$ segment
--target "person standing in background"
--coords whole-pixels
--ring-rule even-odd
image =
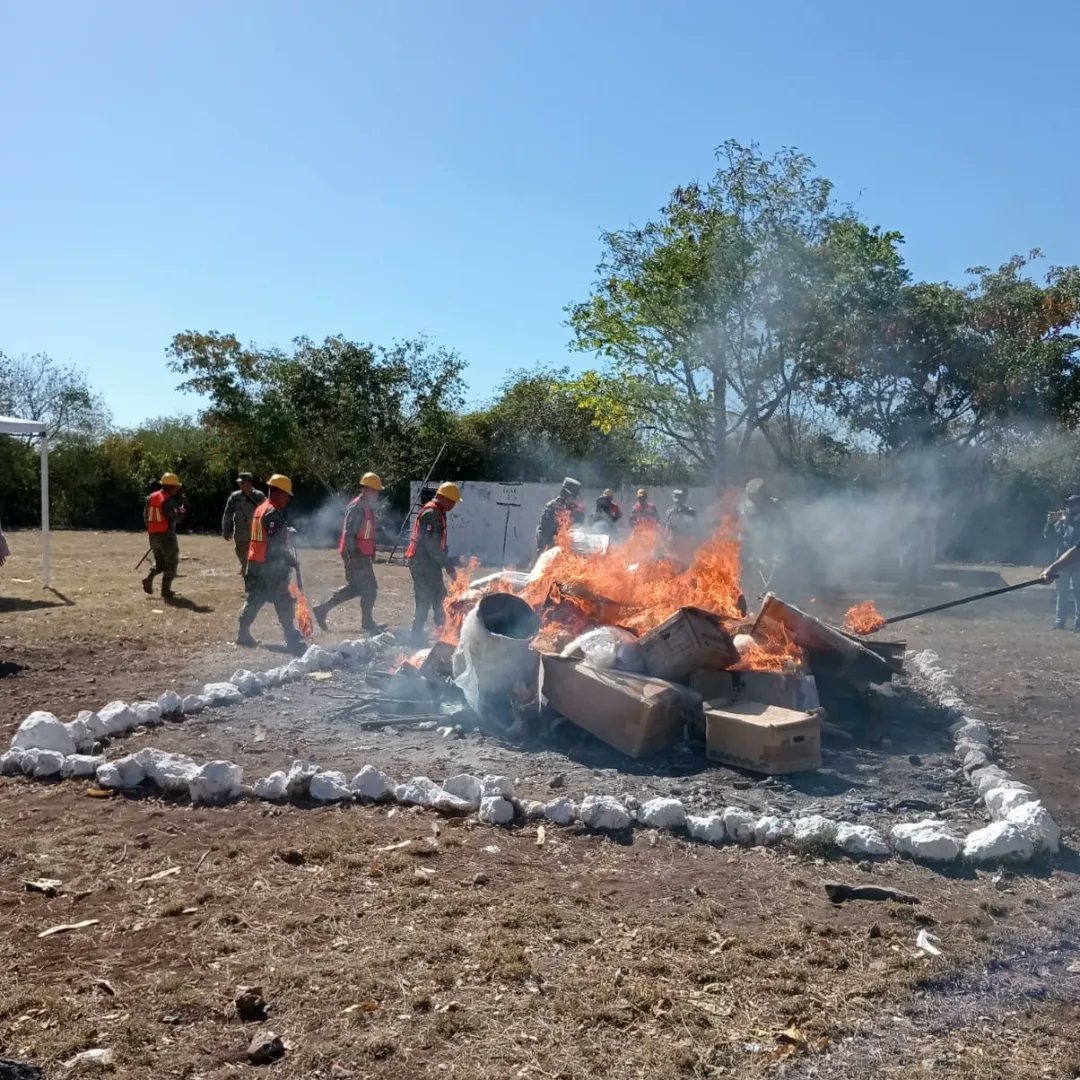
[[[1066,498],[1064,509],[1050,512],[1047,518],[1043,533],[1044,539],[1055,541],[1055,558],[1059,558],[1080,543],[1080,495],[1074,494]],[[1080,632],[1080,566],[1068,562],[1055,577],[1056,592],[1054,629],[1065,629],[1067,620],[1072,617],[1074,631]]]
[[[154,577],[162,574],[161,597],[167,601],[173,598],[172,584],[178,572],[179,554],[177,526],[188,512],[188,503],[178,476],[170,471],[160,477],[160,489],[149,495],[145,501],[144,518],[154,565],[142,582],[143,591],[152,595]]]
[[[596,499],[594,512],[591,518],[590,524],[599,531],[605,532],[609,535],[613,535],[623,515],[620,507],[614,500],[614,491],[610,489],[605,489],[600,497]]]
[[[536,531],[536,545],[538,554],[554,547],[559,529],[582,523],[584,516],[584,509],[576,499],[581,490],[581,482],[574,478],[566,477],[558,495],[544,506]]]
[[[11,555],[11,552],[5,537],[1,522],[0,525],[0,567],[2,567]]]
[[[222,521],[222,536],[227,541],[232,540],[240,566],[241,576],[246,570],[251,531],[251,523],[256,509],[267,497],[254,487],[254,478],[251,472],[240,472],[237,481],[238,489],[229,495],[225,508]]]
[[[405,553],[413,583],[415,607],[412,635],[415,644],[425,644],[424,629],[429,610],[432,614],[435,630],[441,630],[444,622],[444,603],[446,594],[443,573],[451,574],[455,564],[448,552],[448,515],[461,500],[461,491],[457,484],[449,482],[440,485],[433,498],[424,504],[414,520],[410,540]]]

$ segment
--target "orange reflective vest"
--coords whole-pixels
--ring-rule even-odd
[[[267,557],[268,539],[264,521],[265,515],[275,509],[272,503],[267,499],[256,507],[253,515],[247,557],[248,563],[266,563]]]
[[[442,552],[446,553],[448,546],[447,512],[433,500],[423,505],[415,519],[412,528],[410,540],[405,552],[405,558],[410,559],[415,556],[418,542],[421,518],[425,512],[432,509],[436,510],[440,516],[442,525],[442,533],[440,547]]]
[[[358,507],[363,513],[363,520],[354,537],[355,551],[362,555],[373,558],[376,553],[376,519],[374,511],[369,507],[361,502],[364,496],[358,495],[349,504],[342,530],[338,548],[339,553],[344,555],[348,545],[347,531],[349,519],[349,512]]]
[[[163,511],[163,505],[169,496],[163,489],[151,494],[147,500],[146,527],[149,535],[165,534],[169,531],[170,523]]]

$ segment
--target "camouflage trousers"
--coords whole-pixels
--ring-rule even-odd
[[[149,543],[153,560],[153,565],[145,580],[151,583],[158,574],[162,574],[162,595],[167,597],[172,591],[172,585],[178,571],[179,555],[179,545],[176,533],[149,534]]]
[[[249,544],[249,540],[245,538],[234,537],[234,547],[240,566],[240,573],[245,574],[247,569]]]
[[[414,560],[409,564],[413,583],[415,606],[413,632],[418,634],[423,631],[429,610],[432,614],[434,627],[441,627],[444,620],[444,611],[443,604],[446,597],[446,591],[442,569],[438,564],[428,560]]]
[[[373,623],[373,612],[378,590],[372,559],[366,556],[354,555],[344,563],[346,583],[331,594],[329,598],[318,606],[324,614],[341,604],[355,598],[359,598],[361,602],[363,626],[367,627]]]
[[[268,569],[263,563],[256,570],[254,566],[249,566],[245,578],[246,599],[240,613],[239,628],[241,632],[249,632],[258,614],[267,603],[272,605],[288,644],[301,642],[300,634],[294,624],[295,612],[295,603],[289,592],[290,567]]]

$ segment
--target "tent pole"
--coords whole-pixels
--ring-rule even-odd
[[[43,583],[45,587],[51,587],[50,530],[49,507],[48,466],[48,433],[43,433],[41,437],[41,517],[42,539],[42,571]]]

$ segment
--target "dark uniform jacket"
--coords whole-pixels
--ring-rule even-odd
[[[580,524],[584,518],[584,511],[581,505],[560,495],[547,503],[544,508],[536,532],[537,550],[541,552],[553,546],[561,523],[567,521],[571,524]]]

